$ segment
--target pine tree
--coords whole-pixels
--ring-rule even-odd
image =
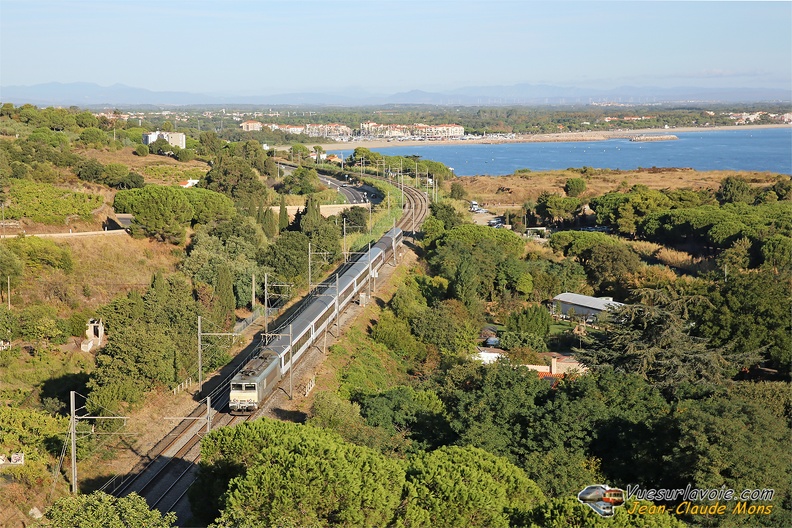
[[[282,231],[286,229],[289,225],[289,219],[287,210],[286,205],[285,196],[281,194],[280,203],[278,223],[278,231]]]

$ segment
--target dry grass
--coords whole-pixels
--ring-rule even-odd
[[[147,183],[154,183],[167,185],[174,184],[189,177],[193,178],[198,174],[205,174],[210,169],[206,163],[196,160],[188,162],[180,162],[167,156],[151,155],[142,157],[135,155],[133,147],[126,147],[117,151],[89,149],[78,151],[80,155],[96,160],[105,165],[112,163],[117,163],[125,165],[132,171],[142,174]]]
[[[37,302],[43,302],[57,306],[63,316],[73,309],[93,309],[108,302],[119,295],[134,289],[142,291],[149,285],[153,274],[159,270],[168,273],[174,271],[178,258],[173,252],[176,247],[147,240],[137,240],[130,237],[110,236],[59,238],[57,244],[71,249],[74,264],[73,271],[67,274],[59,270],[46,269],[26,277],[13,292],[12,302],[24,306]]]
[[[672,268],[690,273],[697,273],[709,269],[710,265],[709,260],[701,257],[695,257],[688,253],[663,246],[652,242],[644,241],[631,241],[626,243],[641,256],[645,260],[651,263],[652,261]]]
[[[653,189],[677,189],[681,188],[702,189],[716,189],[725,177],[737,175],[744,177],[751,183],[758,186],[775,183],[778,175],[771,173],[749,173],[726,171],[712,171],[702,172],[686,169],[676,169],[670,168],[638,171],[614,171],[585,177],[587,188],[582,198],[597,196],[620,189],[628,189],[634,185],[645,185]],[[544,191],[563,195],[565,180],[575,177],[583,177],[578,171],[565,171],[534,172],[520,175],[460,177],[453,180],[462,184],[470,198],[490,208],[518,206],[529,200],[535,200]]]

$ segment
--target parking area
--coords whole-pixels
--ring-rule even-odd
[[[472,219],[475,224],[480,225],[490,225],[490,222],[494,222],[497,218],[503,219],[499,216],[488,212],[486,213],[471,213]]]

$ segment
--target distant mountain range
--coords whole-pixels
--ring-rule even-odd
[[[351,89],[344,93],[291,93],[264,95],[223,95],[165,91],[155,91],[118,84],[106,87],[91,83],[49,83],[30,86],[0,86],[0,101],[19,105],[26,103],[42,106],[112,107],[206,105],[258,105],[369,106],[394,104],[409,105],[471,106],[520,105],[581,105],[606,102],[629,104],[641,104],[693,102],[721,103],[792,102],[792,90],[752,88],[718,88],[680,87],[670,88],[627,86],[605,90],[588,88],[555,86],[542,84],[519,84],[508,86],[487,86],[469,87],[443,92],[431,92],[416,90],[392,94],[375,94]]]

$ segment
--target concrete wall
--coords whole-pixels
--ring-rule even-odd
[[[340,213],[355,206],[366,208],[370,208],[371,204],[369,201],[369,203],[357,204],[345,204],[323,205],[320,206],[320,212],[322,216],[326,218]],[[304,209],[305,205],[301,206],[287,206],[286,208],[290,219],[294,219],[298,211]],[[279,206],[272,206],[271,208],[276,215],[279,213]]]

